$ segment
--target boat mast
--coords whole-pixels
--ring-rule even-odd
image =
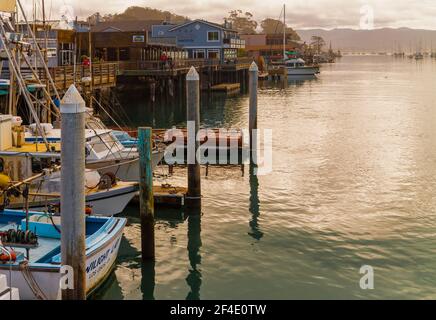
[[[283,60],[286,60],[286,27],[286,8],[284,3],[283,8]]]

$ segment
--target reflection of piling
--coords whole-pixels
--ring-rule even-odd
[[[154,219],[154,209],[153,186],[152,157],[152,128],[138,128],[138,145],[140,169],[140,209],[141,231],[141,238],[142,258],[143,260],[154,259],[155,255]]]
[[[187,95],[187,112],[188,130],[187,134],[188,146],[188,190],[186,200],[187,207],[198,208],[201,206],[201,189],[200,166],[197,159],[197,151],[199,148],[199,142],[196,138],[200,123],[200,96],[199,75],[194,67],[191,68],[186,77]],[[189,126],[189,123],[193,123],[194,125]]]
[[[202,279],[201,270],[197,267],[201,265],[201,259],[200,250],[202,245],[201,236],[201,215],[191,215],[188,219],[188,242],[187,246],[188,254],[189,261],[191,268],[187,277],[186,281],[190,288],[190,291],[187,296],[185,300],[200,300],[200,290]]]
[[[258,166],[254,164],[250,164],[249,171],[250,195],[250,203],[249,210],[252,216],[251,220],[250,220],[249,224],[251,231],[249,234],[252,237],[257,240],[259,240],[264,236],[260,228],[258,223],[258,219],[260,215],[260,204],[258,192],[259,187],[259,183],[258,178],[255,172]]]
[[[62,266],[70,266],[74,271],[74,289],[62,289],[62,299],[71,300],[82,300],[86,299],[86,281],[85,230],[85,128],[85,103],[81,96],[73,84],[68,90],[62,100],[60,108],[61,116],[61,138],[62,142],[61,149],[61,217],[62,223],[61,244]]]
[[[256,146],[257,140],[256,142],[255,134],[253,134],[253,130],[257,129],[257,106],[258,102],[257,100],[258,78],[258,67],[254,61],[249,68],[249,125],[250,147],[251,152]]]

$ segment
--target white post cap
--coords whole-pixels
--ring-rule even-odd
[[[199,75],[196,69],[192,66],[187,74],[186,79],[188,81],[199,81]]]
[[[67,91],[61,101],[60,108],[60,112],[63,113],[84,113],[86,110],[86,105],[84,100],[74,84],[72,84]]]
[[[251,65],[250,66],[249,71],[252,72],[258,72],[258,68],[257,64],[253,61]]]

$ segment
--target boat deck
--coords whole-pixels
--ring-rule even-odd
[[[45,256],[46,256],[48,252],[52,252],[53,251],[60,246],[60,240],[51,238],[39,237],[37,246],[29,249],[29,262],[37,262]],[[27,248],[14,247],[14,250],[17,254],[18,260],[21,260],[20,257],[25,257]],[[9,224],[0,224],[0,231],[6,231],[10,229],[17,229],[17,224],[13,223]]]

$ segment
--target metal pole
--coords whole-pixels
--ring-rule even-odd
[[[71,85],[62,100],[60,108],[61,118],[61,161],[62,165],[61,170],[61,214],[62,226],[61,243],[62,265],[71,267],[74,271],[74,289],[62,289],[62,299],[67,300],[82,300],[86,299],[86,273],[85,236],[85,125],[85,102],[74,85]]]
[[[141,231],[142,260],[153,259],[155,258],[155,246],[154,223],[154,209],[153,186],[152,155],[152,128],[144,128],[140,127],[138,130],[138,145],[140,169],[140,209]]]
[[[257,129],[257,106],[258,102],[257,100],[258,78],[258,67],[254,61],[249,68],[249,128],[250,148],[250,152],[252,152],[254,147],[255,149],[257,144],[256,135],[253,135],[253,130]]]
[[[188,190],[186,199],[188,207],[197,208],[201,207],[201,185],[200,166],[196,155],[199,148],[199,142],[196,138],[200,125],[200,98],[199,75],[195,68],[191,67],[186,77],[187,97],[187,113],[188,129],[187,133],[188,153]]]

